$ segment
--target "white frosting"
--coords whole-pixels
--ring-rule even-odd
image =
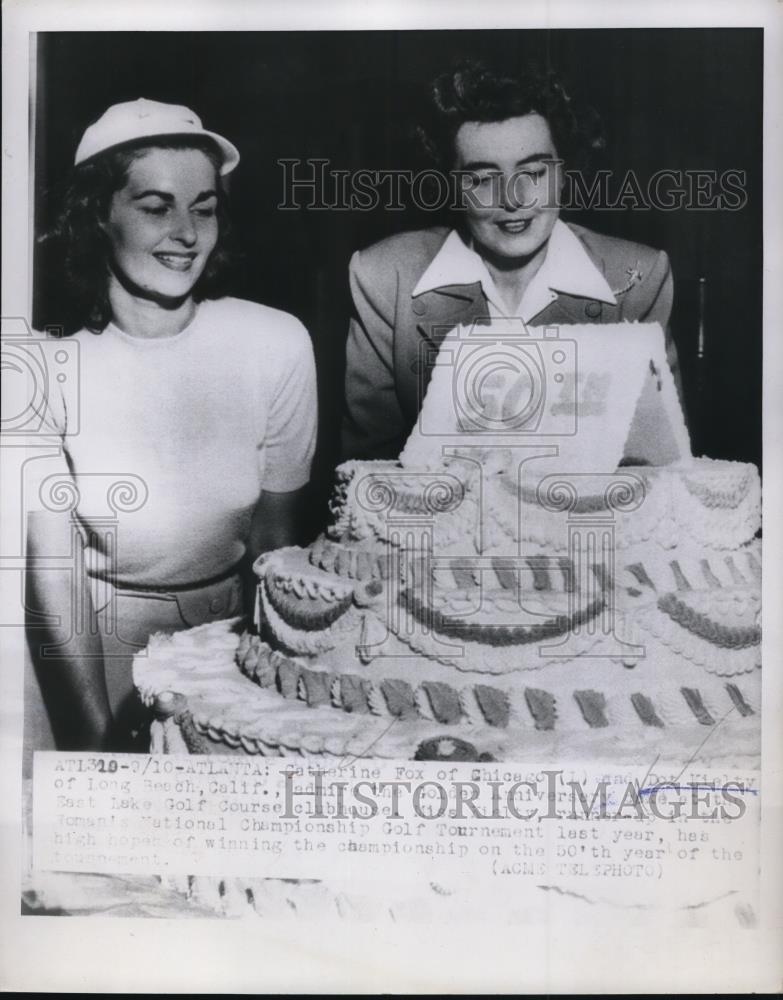
[[[722,732],[709,754],[757,754],[760,692],[759,646],[729,646],[739,636],[750,643],[760,612],[758,590],[760,483],[752,465],[690,458],[670,377],[659,371],[662,331],[639,325],[621,332],[646,360],[604,400],[611,413],[622,403],[625,422],[601,418],[612,447],[593,435],[584,453],[576,439],[562,445],[575,462],[565,477],[539,458],[519,464],[522,453],[512,445],[487,449],[486,443],[414,433],[399,462],[350,462],[338,468],[330,529],[310,551],[290,547],[261,557],[255,567],[259,577],[257,622],[274,647],[296,655],[301,666],[330,674],[330,704],[308,707],[306,680],[300,677],[295,700],[254,682],[270,651],[221,623],[151,641],[147,656],[137,658],[133,677],[147,705],[166,692],[184,694],[197,732],[238,753],[366,754],[411,757],[423,738],[462,735],[499,759],[575,754],[649,763],[651,749],[676,758],[703,740],[709,719],[698,719],[698,698]],[[416,716],[390,721],[382,686],[385,680],[406,682],[413,693]],[[508,629],[566,619],[576,614],[576,626],[561,636],[524,643]],[[476,695],[477,683],[497,689],[508,699],[509,720],[486,718]],[[344,713],[342,673],[362,677],[369,713]],[[525,689],[537,688],[555,703],[554,731],[541,731]],[[636,457],[673,464],[615,469],[625,441]],[[155,730],[155,746],[178,747],[178,728],[170,718]],[[429,416],[445,413],[437,397],[449,379],[438,375],[424,404]],[[457,696],[461,720],[444,726],[434,717],[443,693],[443,710]],[[644,724],[632,697],[645,696],[664,728]],[[743,717],[726,688],[728,678],[755,714]],[[329,627],[309,630],[292,626],[293,621],[325,621],[346,609]],[[418,602],[419,621],[399,603],[404,590]],[[232,661],[236,648],[249,677],[243,677]],[[611,355],[611,329],[597,337]],[[513,386],[493,385],[507,402]],[[614,608],[586,618],[602,601]],[[690,707],[682,689],[697,693]],[[453,631],[460,620],[473,631]],[[602,702],[607,726],[598,726]],[[695,631],[678,624],[667,608]]]
[[[177,691],[185,697],[197,730],[215,742],[215,752],[278,754],[282,752],[322,753],[337,757],[347,753],[363,754],[370,744],[376,757],[411,757],[423,738],[460,735],[501,759],[541,759],[556,748],[560,760],[570,755],[649,764],[651,747],[665,759],[676,760],[696,749],[710,729],[697,722],[682,693],[682,686],[698,690],[707,710],[720,725],[720,737],[709,741],[699,760],[757,761],[760,684],[760,670],[733,679],[746,703],[757,713],[742,719],[729,697],[724,681],[686,660],[649,656],[631,671],[600,656],[579,663],[577,675],[573,663],[553,664],[532,684],[554,696],[557,715],[554,732],[536,731],[524,695],[524,683],[512,689],[509,725],[503,729],[488,725],[475,705],[475,692],[463,685],[459,697],[466,716],[456,725],[442,725],[430,719],[397,720],[390,728],[386,705],[376,704],[380,715],[352,715],[327,706],[312,709],[303,702],[283,700],[276,691],[262,688],[240,674],[233,659],[240,638],[219,622],[180,635],[174,662]],[[159,662],[158,651],[171,648],[163,637],[153,637],[146,655],[137,657],[133,668],[137,682],[151,700],[170,691],[171,654]],[[574,697],[574,690],[603,692],[609,726],[603,729],[590,729]],[[153,726],[153,746],[166,752],[186,752],[179,729],[170,718]],[[630,702],[632,693],[646,694],[666,729],[644,726]],[[192,656],[205,632],[221,640],[214,643],[211,659]],[[226,649],[226,636],[230,634],[233,648]]]
[[[756,467],[745,463],[717,461],[701,458],[663,468],[622,468],[615,473],[619,482],[644,484],[641,502],[633,510],[624,511],[620,505],[613,512],[614,543],[618,550],[653,542],[668,550],[683,542],[702,548],[731,550],[751,541],[760,525],[760,484]],[[517,540],[552,552],[567,552],[570,528],[580,523],[580,510],[547,510],[534,500],[539,481],[534,462],[524,467],[524,496],[520,502],[516,471],[493,476],[477,465],[444,464],[429,476],[429,485],[444,481],[444,489],[453,487],[452,479],[462,482],[466,494],[453,509],[432,513],[433,551],[445,555],[454,544],[466,555],[466,540],[470,540],[470,548],[489,554],[514,554]],[[393,463],[351,462],[342,467],[345,480],[341,509],[352,512],[341,517],[340,527],[333,530],[334,536],[361,539],[370,536],[393,545],[406,545],[406,536],[394,530],[407,495],[423,504],[427,475],[413,475]],[[586,492],[579,501],[591,496],[600,499],[611,476],[563,477]],[[377,494],[385,503],[367,504],[368,483],[377,484]],[[362,526],[356,532],[348,524]]]

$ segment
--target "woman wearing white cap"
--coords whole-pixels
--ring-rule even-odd
[[[221,179],[238,165],[239,153],[226,139],[205,129],[189,108],[140,100],[113,106],[86,131],[77,150],[74,173],[55,234],[63,244],[66,275],[84,326],[73,336],[79,355],[78,407],[53,384],[48,394],[44,425],[60,443],[59,466],[46,470],[35,493],[40,511],[29,516],[28,639],[59,746],[73,748],[128,749],[144,718],[132,685],[131,660],[154,631],[175,631],[243,612],[243,572],[256,554],[296,540],[298,506],[308,478],[316,434],[316,390],[312,349],[307,332],[294,316],[251,302],[215,295],[225,257],[226,217]],[[60,510],[64,487],[74,499],[69,512]],[[75,557],[67,567],[56,559],[70,553]]]

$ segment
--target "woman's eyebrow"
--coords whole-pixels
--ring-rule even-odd
[[[155,196],[167,201],[174,201],[174,195],[168,192],[152,189],[146,189],[132,196],[132,200],[139,200],[146,197]]]
[[[548,152],[540,152],[534,153],[517,161],[516,166],[522,166],[532,162],[547,161],[556,160],[556,155],[550,151]]]
[[[531,162],[553,160],[557,157],[550,151],[546,152],[535,152],[515,162],[515,167],[523,166]],[[468,161],[461,169],[466,170],[491,169],[500,170],[500,165],[494,162],[488,161]]]
[[[147,189],[137,194],[133,195],[132,200],[139,200],[148,197],[154,196],[168,202],[175,201],[175,196],[170,192],[162,191],[154,189]],[[215,189],[210,189],[199,193],[190,204],[195,204],[213,197],[217,197]]]
[[[496,163],[488,161],[469,161],[464,164],[461,169],[466,171],[471,170],[490,169],[501,170],[500,166]]]

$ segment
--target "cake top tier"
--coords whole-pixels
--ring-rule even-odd
[[[664,333],[659,324],[631,323],[527,328],[520,320],[495,320],[491,324],[454,327],[446,336],[437,351],[419,418],[399,458],[403,468],[436,470],[454,449],[497,448],[538,456],[537,472],[611,473],[623,462],[661,467],[691,456],[689,439],[672,374],[667,363]]]
[[[338,467],[327,536],[336,540],[385,542],[416,522],[433,524],[433,541],[439,549],[462,546],[480,552],[515,550],[519,542],[557,552],[570,546],[571,531],[581,523],[611,522],[617,528],[614,543],[619,548],[654,541],[665,549],[693,546],[719,550],[743,546],[759,532],[761,513],[761,489],[757,468],[747,463],[691,457],[665,467],[626,466],[609,473],[539,474],[537,457],[527,460],[513,449],[475,449],[468,456],[459,449],[442,457],[439,469],[408,469],[391,461],[350,461]]]

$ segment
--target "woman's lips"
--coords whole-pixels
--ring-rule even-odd
[[[154,256],[161,264],[169,269],[181,272],[185,272],[191,269],[197,254],[156,253]]]
[[[532,219],[515,219],[511,220],[503,220],[496,223],[497,227],[503,232],[508,234],[515,235],[526,231],[532,223]]]

